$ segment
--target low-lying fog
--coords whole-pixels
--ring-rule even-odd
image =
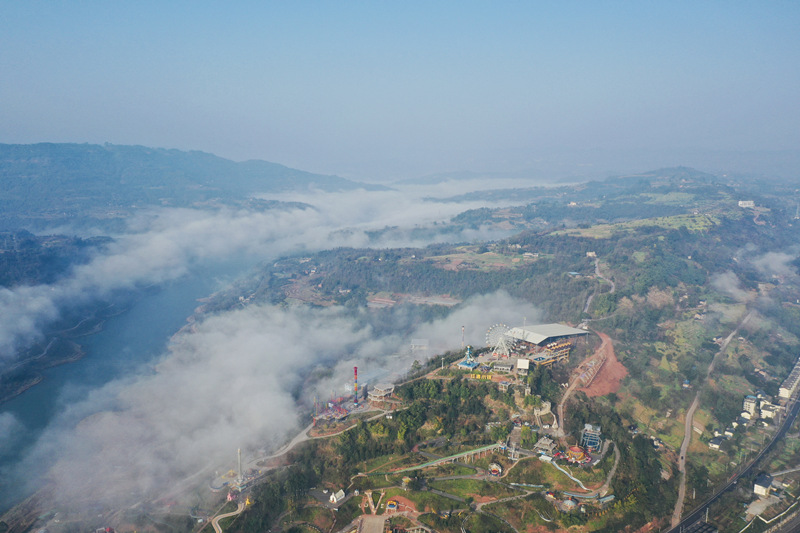
[[[290,308],[256,304],[211,316],[177,335],[152,372],[122,377],[91,393],[87,400],[66,405],[58,419],[39,436],[22,463],[4,466],[2,474],[17,477],[22,469],[43,462],[54,464],[48,479],[56,485],[59,497],[76,505],[80,502],[132,504],[209,465],[230,466],[236,448],[274,448],[299,428],[299,408],[292,395],[310,369],[319,366],[335,369],[333,375],[315,386],[321,398],[348,381],[354,364],[367,376],[385,376],[408,369],[413,357],[386,357],[405,352],[412,338],[429,339],[431,355],[461,345],[461,326],[466,326],[467,342],[481,346],[489,322],[538,318],[536,310],[502,292],[474,298],[454,308],[446,318],[420,326],[411,333],[376,336],[358,313],[340,308]],[[458,195],[470,189],[461,181],[446,186],[407,188],[401,191],[290,195],[278,199],[301,201],[314,207],[256,211],[228,209],[152,209],[130,221],[128,233],[118,235],[108,249],[55,284],[0,290],[0,371],[15,363],[17,352],[41,336],[44,329],[72,306],[121,290],[156,284],[181,277],[203,261],[243,253],[267,261],[285,254],[344,246],[363,247],[422,246],[433,240],[469,242],[505,236],[488,228],[434,236],[422,243],[403,231],[387,233],[387,240],[372,241],[366,232],[390,226],[410,229],[445,221],[459,212],[487,204],[422,201],[422,197]],[[0,435],[8,435],[25,422],[0,412]],[[310,389],[305,396],[306,403],[317,392]],[[77,426],[63,420],[83,420]]]

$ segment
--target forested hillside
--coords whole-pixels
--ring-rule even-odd
[[[264,161],[235,162],[202,152],[189,152],[137,146],[41,143],[30,145],[0,145],[0,225],[0,229],[13,229],[33,224],[53,223],[89,218],[106,219],[120,218],[135,209],[149,206],[189,206],[214,200],[225,201],[244,201],[251,193],[301,191],[313,188],[326,191],[345,191],[359,188],[374,190],[382,187],[358,183],[334,176],[323,176]]]

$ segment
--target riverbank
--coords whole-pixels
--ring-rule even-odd
[[[75,362],[85,357],[86,353],[82,345],[73,341],[58,337],[52,337],[40,353],[27,358],[14,365],[10,370],[0,376],[0,406],[42,382],[44,378],[41,371],[57,366]],[[42,348],[36,347],[34,354]]]

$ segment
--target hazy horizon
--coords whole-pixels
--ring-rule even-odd
[[[205,151],[233,160],[262,159],[309,171],[363,180],[403,179],[451,171],[528,172],[561,177],[640,171],[663,166],[688,165],[708,171],[736,171],[793,176],[800,165],[800,112],[795,95],[800,87],[800,36],[796,33],[800,7],[788,2],[763,4],[678,2],[642,5],[618,2],[490,5],[473,2],[459,3],[348,4],[264,3],[226,5],[210,3],[54,4],[29,2],[8,4],[0,21],[0,65],[7,74],[0,83],[0,143],[66,142],[128,144]]]

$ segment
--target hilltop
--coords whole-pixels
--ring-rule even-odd
[[[325,191],[384,190],[383,186],[356,182],[335,176],[315,174],[260,160],[235,162],[204,152],[119,145],[63,144],[42,143],[29,145],[0,144],[0,179],[3,183],[0,199],[0,230],[34,226],[51,225],[90,218],[100,220],[121,219],[138,209],[150,206],[184,207],[246,201],[252,194],[306,191],[314,189]]]

